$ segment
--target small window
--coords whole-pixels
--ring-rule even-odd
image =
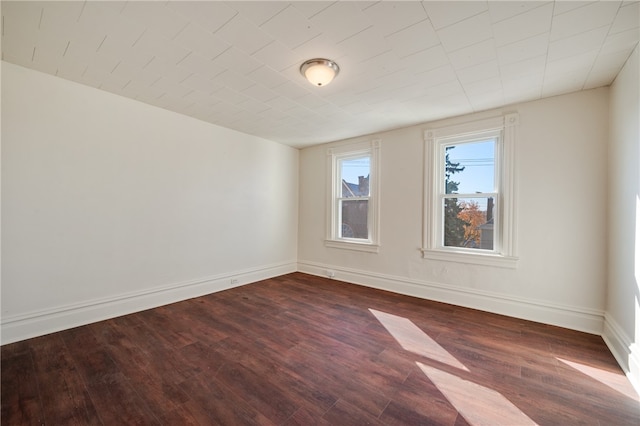
[[[505,117],[459,126],[427,131],[425,135],[426,172],[425,217],[425,228],[423,254],[425,258],[508,267],[515,267],[514,167],[514,144],[517,113]]]
[[[379,141],[374,141],[361,144],[329,149],[329,162],[331,181],[331,198],[329,202],[327,246],[367,251],[378,251],[378,238],[377,186],[378,186],[377,172]]]

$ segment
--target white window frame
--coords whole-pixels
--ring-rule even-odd
[[[327,204],[327,234],[325,242],[327,247],[377,253],[380,247],[379,230],[379,178],[380,174],[379,167],[379,156],[381,141],[377,139],[360,143],[328,148],[327,153],[328,160],[327,164],[328,182],[329,186],[327,193],[329,198]],[[339,228],[341,224],[340,198],[342,182],[338,165],[340,160],[356,157],[369,154],[370,160],[369,188],[367,225],[369,234],[367,239],[355,238],[341,238]]]
[[[511,268],[517,268],[516,214],[515,210],[516,202],[516,161],[515,148],[519,116],[517,112],[502,116],[464,124],[428,130],[424,132],[425,147],[424,151],[425,179],[423,246],[422,252],[425,259]],[[473,249],[443,246],[443,216],[441,204],[444,197],[442,193],[445,165],[444,159],[446,146],[484,140],[496,137],[495,180],[495,192],[489,194],[495,196],[494,225],[494,250]],[[457,194],[457,198],[464,198],[472,194]]]

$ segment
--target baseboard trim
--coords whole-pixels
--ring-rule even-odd
[[[465,289],[442,284],[307,261],[291,261],[217,275],[157,288],[43,310],[0,319],[1,344],[6,344],[164,305],[224,290],[296,271],[326,277],[328,269],[334,271],[337,280],[422,298],[572,329],[602,336],[606,318],[603,312],[568,306],[552,305],[542,301],[534,301],[471,289]],[[633,365],[636,372],[640,367],[640,355],[638,351],[630,352],[628,341],[610,321],[603,337],[620,363],[620,358],[629,359],[624,363],[628,372]],[[239,282],[231,284],[231,278]]]
[[[290,262],[274,264],[216,275],[136,292],[129,293],[101,299],[92,300],[14,316],[4,317],[0,320],[1,344],[6,344],[116,317],[224,290],[262,280],[294,272],[298,269],[295,260]]]
[[[624,331],[611,315],[605,312],[604,330],[602,336],[609,349],[624,372],[638,394],[640,394],[640,346],[636,343],[632,343],[632,340]]]
[[[602,334],[604,319],[604,312],[572,306],[567,306],[532,300],[472,289],[458,287],[437,283],[365,271],[308,261],[298,261],[298,271],[313,275],[327,277],[327,271],[331,270],[334,274],[334,279],[346,282],[417,297],[485,311],[562,327],[598,335]]]

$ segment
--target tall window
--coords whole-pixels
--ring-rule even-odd
[[[339,175],[339,185],[337,200],[337,213],[339,217],[338,238],[343,239],[369,240],[369,228],[368,224],[370,191],[370,173],[371,157],[369,153],[352,156],[338,157],[337,171]]]
[[[459,126],[426,131],[425,136],[426,175],[425,214],[425,228],[423,254],[425,258],[510,267],[515,267],[515,257],[514,166],[514,152],[515,130],[518,119],[517,113],[502,117]]]
[[[341,248],[369,251],[377,251],[378,247],[378,164],[379,140],[365,143],[328,149],[331,186],[328,217],[326,246]]]
[[[496,152],[500,145],[500,132],[492,132],[488,134],[476,136],[477,140],[467,138],[462,142],[442,142],[439,154],[442,169],[440,173],[438,212],[441,216],[438,220],[443,225],[437,229],[443,231],[439,239],[444,247],[450,247],[495,252],[494,241],[494,221],[499,222],[499,217],[494,216],[500,211],[497,203],[499,199],[500,177],[495,166]]]

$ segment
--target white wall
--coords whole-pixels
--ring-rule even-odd
[[[307,148],[300,153],[299,270],[324,276],[327,269],[335,270],[337,279],[590,332],[600,334],[603,326],[606,272],[606,164],[608,129],[608,88],[602,88],[516,105],[499,110],[407,128],[355,139],[350,142],[373,138],[381,138],[381,248],[378,254],[355,252],[325,247],[326,183],[326,145]],[[516,111],[520,113],[517,147],[518,203],[518,269],[509,269],[422,259],[420,249],[422,245],[423,167],[424,129],[480,119]]]
[[[229,130],[118,96],[3,62],[2,72],[2,342],[5,343],[210,292],[235,285],[294,271],[297,251],[298,150],[266,140]]]
[[[608,283],[605,330],[604,337],[612,351],[636,388],[640,393],[640,211],[640,72],[638,47],[611,86],[610,112],[609,183],[609,212],[608,221],[609,229]]]

